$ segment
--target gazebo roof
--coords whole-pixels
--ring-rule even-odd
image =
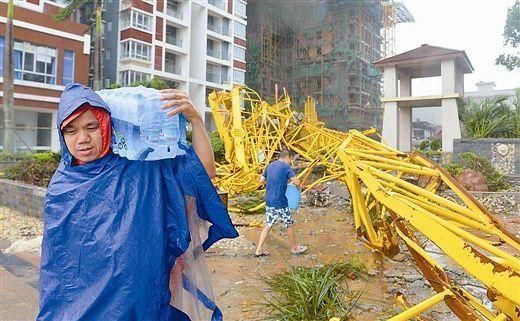
[[[420,47],[374,62],[374,65],[379,68],[383,68],[387,66],[395,66],[399,69],[408,69],[412,77],[419,77],[440,76],[441,61],[445,59],[454,58],[461,68],[464,74],[471,73],[474,69],[464,50],[457,50],[423,44]]]

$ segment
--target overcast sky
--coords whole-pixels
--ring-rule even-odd
[[[433,1],[419,0],[401,0],[416,19],[414,23],[398,24],[396,30],[396,54],[418,47],[422,44],[427,44],[465,51],[475,70],[473,73],[465,76],[465,91],[476,91],[475,83],[479,81],[495,81],[496,85],[495,89],[508,89],[520,87],[520,70],[509,72],[503,67],[496,66],[493,61],[500,53],[504,52],[502,35],[508,8],[514,4],[514,0],[437,0]],[[425,88],[414,88],[416,94],[427,94],[436,92],[430,92]],[[418,83],[419,87],[431,87],[424,82],[425,86]]]
[[[507,50],[503,46],[503,30],[507,14],[507,9],[514,4],[514,0],[436,0],[432,1],[420,0],[401,0],[413,15],[415,22],[398,24],[396,28],[396,54],[416,48],[422,44],[426,44],[453,49],[465,51],[475,70],[470,74],[465,75],[465,91],[476,91],[476,83],[480,81],[494,81],[496,85],[495,90],[504,89],[511,89],[520,87],[520,70],[509,72],[504,67],[496,66],[494,62],[498,55]],[[412,87],[414,95],[440,94],[441,90],[440,78],[413,80]],[[436,124],[442,124],[441,108],[413,108],[413,120],[421,119]]]

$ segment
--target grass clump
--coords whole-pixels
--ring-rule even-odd
[[[270,298],[265,298],[267,307],[271,320],[298,321],[327,321],[334,317],[346,321],[360,296],[360,292],[353,292],[349,290],[346,280],[355,270],[362,274],[363,268],[357,262],[354,266],[351,262],[342,262],[318,267],[295,267],[266,279],[265,281],[272,294]]]

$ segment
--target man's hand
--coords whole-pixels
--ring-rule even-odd
[[[202,163],[209,177],[214,178],[216,174],[216,169],[213,152],[209,138],[205,128],[202,117],[187,94],[179,90],[173,89],[167,89],[159,91],[162,95],[160,100],[168,100],[161,107],[162,109],[175,108],[167,112],[168,117],[181,113],[192,125],[192,144],[195,151]]]
[[[160,91],[162,95],[160,99],[163,101],[168,100],[160,107],[163,109],[168,109],[174,107],[176,107],[168,112],[167,115],[172,116],[180,113],[190,122],[202,122],[202,117],[197,109],[191,100],[185,92],[175,89],[165,89]]]

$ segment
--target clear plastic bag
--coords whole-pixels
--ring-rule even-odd
[[[175,115],[170,118],[167,114],[168,110],[164,110],[159,107],[165,102],[160,100],[160,94],[158,90],[140,86],[138,87],[125,87],[98,91],[97,94],[106,102],[110,109],[113,128],[112,142],[111,146],[114,153],[132,160],[156,160],[170,158],[185,154],[184,149],[179,146],[186,146],[186,123],[183,115]]]

